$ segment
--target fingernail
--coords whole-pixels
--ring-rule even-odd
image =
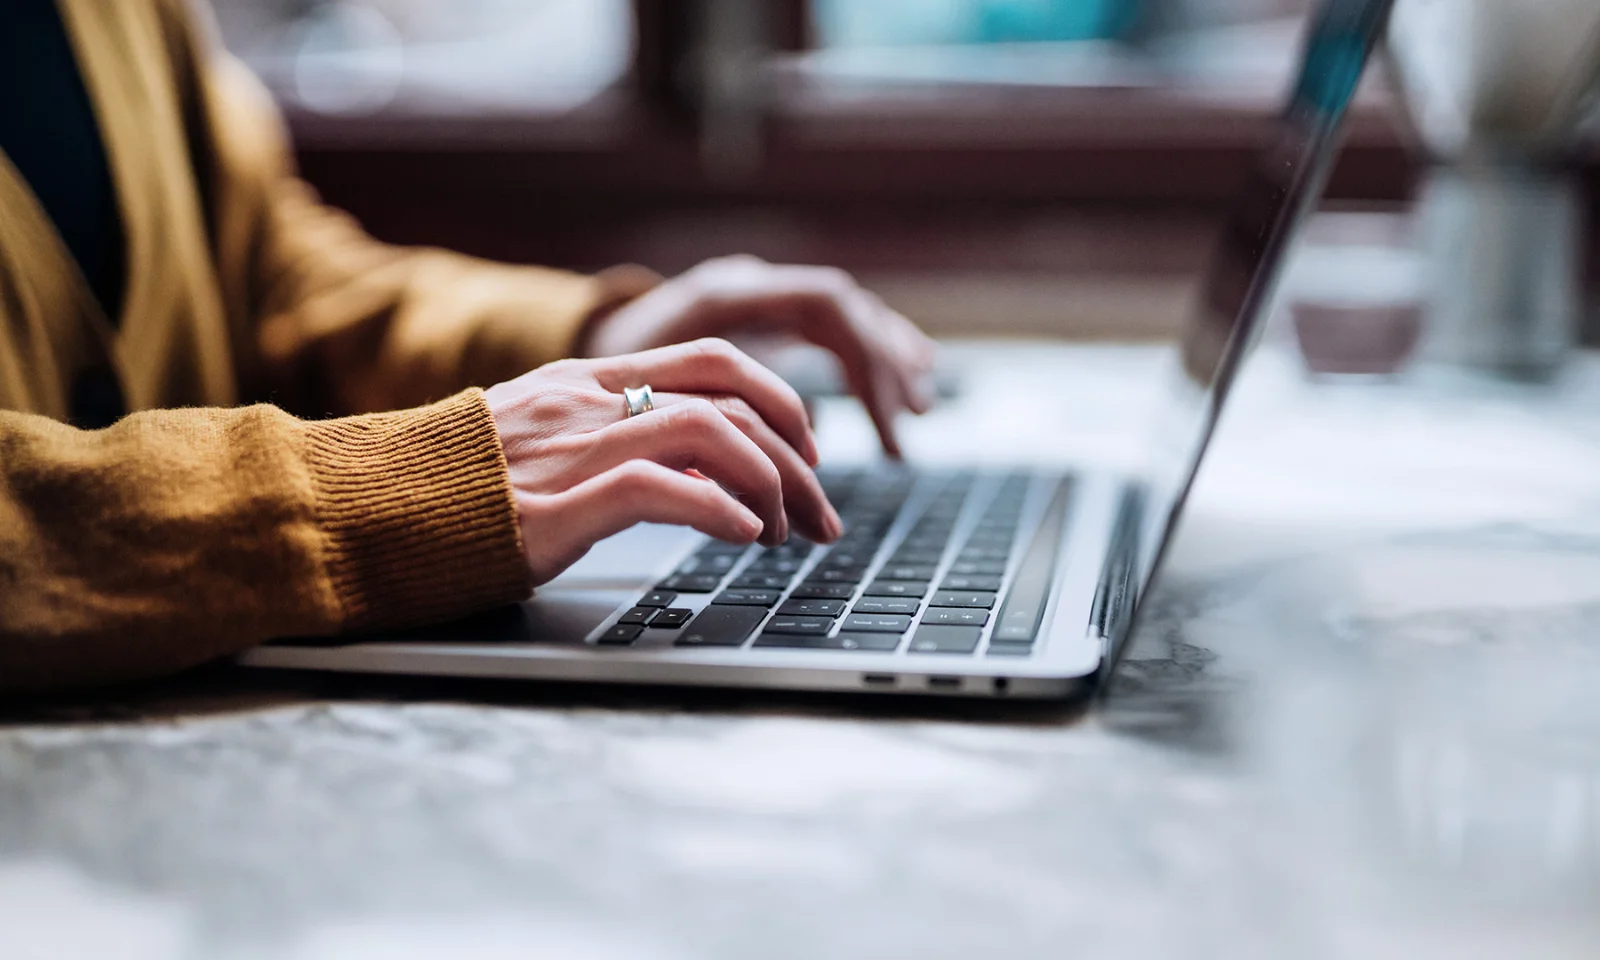
[[[830,540],[836,540],[843,535],[843,526],[842,521],[833,505],[827,504],[827,517],[830,534]]]
[[[752,512],[746,509],[742,511],[740,522],[741,531],[749,540],[758,540],[765,529],[765,524]]]

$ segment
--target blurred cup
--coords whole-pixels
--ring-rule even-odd
[[[1387,377],[1399,372],[1412,357],[1421,337],[1423,322],[1423,263],[1411,240],[1411,220],[1404,215],[1383,213],[1329,213],[1312,219],[1285,283],[1285,298],[1300,352],[1308,371],[1316,377]]]

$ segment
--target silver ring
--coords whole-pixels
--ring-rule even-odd
[[[648,384],[635,388],[623,388],[623,394],[627,414],[629,418],[654,410],[652,389]]]

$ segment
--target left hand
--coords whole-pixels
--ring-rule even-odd
[[[901,450],[894,429],[894,418],[902,409],[921,414],[931,408],[933,397],[931,374],[935,352],[934,342],[842,270],[828,267],[775,265],[749,255],[710,259],[595,321],[585,333],[583,352],[589,356],[615,356],[700,338],[747,332],[782,332],[797,335],[837,355],[850,388],[862,400],[889,455],[898,458]]]

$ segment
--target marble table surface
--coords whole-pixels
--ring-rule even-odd
[[[1291,358],[1268,346],[1249,365],[1132,654],[1104,704],[1076,707],[874,701],[806,696],[310,677],[220,667],[114,696],[0,705],[0,957],[194,958],[539,957],[587,958],[1016,957],[1594,957],[1600,948],[1600,357],[1583,357],[1556,386],[1518,388],[1432,374],[1367,385],[1308,383]],[[995,462],[1118,462],[1137,455],[1160,358],[1154,348],[1016,343],[955,346],[968,373],[964,398],[908,428],[908,448],[926,462],[981,454]],[[871,433],[853,409],[829,401],[819,415],[826,455],[838,461],[867,455]]]

